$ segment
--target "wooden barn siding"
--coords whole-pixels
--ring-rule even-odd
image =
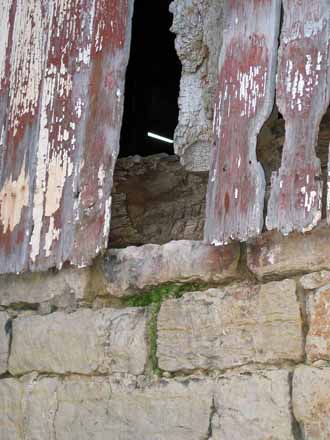
[[[279,59],[276,89],[277,105],[284,118],[286,133],[281,166],[278,173],[273,174],[271,184],[271,191],[266,222],[268,230],[277,229],[286,235],[292,231],[308,231],[318,224],[321,219],[322,211],[322,192],[323,186],[320,161],[315,154],[320,123],[329,105],[329,59],[330,25],[330,0],[283,0],[284,16],[279,52]]]
[[[133,0],[0,0],[0,255],[0,273],[17,272],[28,270],[45,270],[51,267],[59,268],[66,262],[79,266],[88,265],[98,252],[107,246],[110,222],[112,175],[119,148],[119,140],[123,107],[124,81],[129,52]]]
[[[280,0],[252,0],[246,3],[239,0],[228,0],[225,10],[225,27],[224,38],[219,65],[218,91],[216,97],[214,113],[214,143],[211,154],[211,163],[207,199],[205,235],[206,240],[215,244],[223,244],[232,239],[244,240],[260,233],[262,229],[265,186],[264,172],[256,157],[256,149],[257,135],[270,114],[273,106],[275,86],[276,63],[281,4]]]
[[[225,243],[232,239],[246,240],[259,234],[263,227],[264,177],[262,169],[256,158],[256,138],[274,104],[274,92],[276,87],[277,104],[285,120],[286,133],[281,166],[278,172],[273,174],[266,223],[268,229],[277,229],[286,234],[292,231],[304,232],[313,228],[321,219],[322,184],[320,164],[315,151],[320,122],[329,104],[329,79],[330,0],[254,0],[248,3],[237,0],[227,0],[226,27],[219,65],[219,85],[215,103],[214,140],[208,189],[205,234],[206,241],[216,244]],[[279,50],[277,36],[281,2],[284,13]],[[277,81],[275,75],[277,69]]]

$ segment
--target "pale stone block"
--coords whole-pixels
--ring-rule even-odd
[[[79,300],[84,298],[86,294],[90,280],[90,269],[64,269],[56,273],[52,272],[36,273],[30,273],[18,275],[4,275],[0,276],[0,305],[6,306],[23,303],[30,304],[35,304],[62,298],[62,301]]]
[[[300,425],[302,433],[303,440],[328,440],[330,437],[330,401],[329,397],[330,383],[330,368],[319,369],[305,366],[298,367],[294,373],[293,386],[293,408],[295,417]]]
[[[247,263],[250,270],[260,279],[271,276],[287,275],[304,272],[311,272],[325,270],[330,270],[330,227],[319,227],[308,233],[304,234],[293,233],[288,236],[284,236],[277,232],[270,232],[263,234],[247,247]]]
[[[11,323],[8,314],[5,312],[0,312],[0,375],[7,371],[9,351],[10,336],[11,330]]]
[[[0,440],[24,440],[22,435],[24,425],[23,421],[22,400],[24,389],[19,381],[12,379],[2,379],[0,382]]]
[[[212,440],[295,440],[292,431],[290,405],[289,372],[279,370],[277,371],[263,371],[249,375],[242,375],[220,380],[215,393],[215,412],[212,419]]]
[[[292,279],[279,282],[274,282],[259,286],[248,286],[244,285],[220,289],[213,289],[203,292],[188,293],[179,299],[172,299],[165,301],[161,307],[158,320],[158,345],[157,354],[160,368],[169,371],[173,371],[201,369],[226,369],[252,363],[276,363],[287,360],[298,361],[303,360],[303,344],[302,325],[299,307],[295,292],[295,283]]]
[[[207,245],[197,241],[173,241],[161,246],[152,244],[139,247],[129,247],[124,249],[110,250],[103,266],[104,271],[107,281],[107,290],[110,295],[120,297],[128,296],[156,285],[171,282],[190,282],[194,281],[217,282],[228,280],[237,277],[237,271],[239,256],[239,243],[228,246],[218,247]]]
[[[143,373],[147,357],[146,331],[147,319],[145,310],[137,308],[128,308],[124,310],[110,309],[104,309],[97,311],[86,309],[70,314],[58,312],[45,316],[31,316],[18,318],[13,323],[13,334],[12,347],[9,362],[9,369],[12,374],[19,375],[33,371],[58,373],[62,374],[71,373],[91,374],[96,373],[123,372],[134,374],[139,374]]]
[[[310,274],[304,275],[304,276],[300,278],[300,283],[305,290],[312,290],[320,288],[328,284],[330,284],[330,271],[321,271],[319,272],[314,272]]]
[[[207,438],[212,401],[212,395],[208,381],[198,381],[170,382],[163,380],[159,383],[145,388],[130,390],[110,383],[105,379],[94,379],[90,381],[65,381],[58,391],[58,409],[55,421],[57,437],[62,440],[103,440],[107,439],[126,440],[202,440]]]
[[[306,303],[307,303],[307,311],[309,322],[309,327],[306,342],[306,352],[308,361],[313,362],[321,360],[330,361],[330,284],[321,288],[312,294],[308,295]]]

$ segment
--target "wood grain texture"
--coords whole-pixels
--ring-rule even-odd
[[[55,266],[59,268],[66,262],[80,266],[88,265],[98,252],[107,246],[110,222],[112,174],[119,147],[119,139],[122,115],[125,71],[128,60],[133,0],[0,0],[0,250],[0,273],[19,272],[27,270],[44,270]]]
[[[320,162],[315,153],[315,148],[321,119],[329,105],[329,54],[330,22],[330,0],[283,0],[284,12],[284,17],[279,54],[279,61],[277,83],[277,103],[285,121],[286,134],[280,170],[272,175],[271,192],[266,223],[268,229],[277,229],[285,234],[294,231],[306,232],[316,226],[321,219],[322,209],[322,183]]]
[[[226,3],[225,14],[225,33],[219,63],[218,90],[216,96],[213,127],[215,140],[212,148],[210,174],[207,198],[206,223],[204,236],[206,241],[218,245],[225,243],[232,239],[245,240],[260,233],[263,225],[263,211],[265,187],[264,173],[256,157],[256,147],[257,135],[272,110],[274,98],[277,49],[280,15],[280,0],[254,0],[248,1],[230,0]]]

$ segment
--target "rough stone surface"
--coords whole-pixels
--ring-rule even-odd
[[[0,311],[0,374],[6,373],[7,368],[9,352],[9,348],[11,328],[11,323],[8,314]]]
[[[112,212],[110,236],[110,244],[111,248],[152,243],[161,244],[174,240],[201,240],[203,236],[205,203],[207,180],[207,173],[188,173],[180,164],[179,159],[175,156],[169,156],[165,154],[160,154],[144,158],[137,156],[119,159],[116,164],[112,197]]]
[[[80,300],[84,298],[87,291],[90,278],[90,271],[87,269],[76,270],[78,269],[65,269],[58,272],[30,273],[24,274],[19,276],[15,275],[6,275],[0,276],[0,305],[7,306],[14,304],[37,304],[42,302],[55,300],[67,303],[73,300]]]
[[[280,371],[261,371],[257,373],[225,377],[213,380],[194,377],[171,380],[164,379],[148,384],[139,381],[129,376],[107,377],[91,377],[83,376],[71,378],[39,377],[32,375],[22,380],[0,380],[0,438],[6,440],[43,440],[47,439],[76,440],[103,440],[107,439],[122,440],[203,440],[207,439],[220,440],[285,440],[292,440],[288,371]]]
[[[302,438],[305,440],[328,440],[330,437],[330,401],[329,397],[330,381],[330,368],[320,369],[304,366],[300,366],[295,372],[293,382],[293,408],[295,417],[299,423],[302,431]]]
[[[309,328],[306,340],[306,352],[308,361],[311,362],[322,360],[330,361],[330,283],[329,285],[322,287],[313,294],[308,295],[306,303],[307,303],[307,312],[309,320]]]
[[[65,382],[58,392],[59,404],[55,422],[57,437],[63,440],[88,440],[112,438],[118,440],[144,440],[148,439],[167,440],[201,440],[207,437],[212,398],[211,393],[207,391],[205,383],[195,384],[191,382],[183,383],[169,383],[165,381],[153,387],[128,391],[119,387],[117,389],[106,384],[104,380],[82,383],[71,381]]]
[[[175,44],[177,52],[182,64],[182,72],[179,101],[179,122],[175,132],[175,151],[181,158],[181,162],[187,169],[195,171],[204,171],[209,169],[210,149],[212,141],[212,125],[214,92],[216,84],[218,56],[222,42],[223,16],[223,0],[173,0],[170,9],[174,16],[173,20],[172,31],[177,35]]]
[[[294,440],[291,423],[289,379],[288,371],[264,371],[250,375],[243,375],[220,381],[215,394],[215,411],[212,421],[212,440]]]
[[[103,266],[103,270],[106,276],[108,293],[113,296],[122,297],[134,294],[141,290],[164,283],[171,282],[195,281],[216,282],[224,281],[236,277],[239,257],[239,245],[235,244],[231,246],[219,247],[210,246],[197,241],[174,241],[163,245],[147,245],[139,247],[132,247],[116,250],[110,250]]]
[[[125,372],[135,374],[141,374],[144,370],[147,355],[146,338],[146,325],[147,319],[144,309],[128,308],[124,310],[106,309],[94,311],[88,309],[69,314],[58,312],[45,316],[31,316],[18,318],[13,321],[13,335],[11,352],[9,360],[9,369],[12,374],[19,375],[33,371],[65,374],[66,373],[77,373],[86,374],[116,372]]]
[[[23,384],[13,380],[0,382],[1,399],[0,404],[0,438],[4,440],[43,440],[50,439],[73,440],[143,440],[147,439],[168,440],[202,440],[207,438],[212,401],[211,387],[208,381],[170,381],[163,380],[159,383],[140,388],[132,381],[121,378],[120,382],[113,379],[80,377],[76,379],[65,379],[61,381],[55,378],[44,378],[32,380]],[[24,436],[21,428],[24,416]]]
[[[330,271],[319,271],[321,272],[316,272],[309,274],[307,274],[300,278],[300,283],[302,287],[306,290],[312,290],[320,288],[328,284],[330,284]]]
[[[247,263],[250,270],[259,278],[281,276],[302,272],[306,272],[319,271],[325,269],[330,269],[330,227],[322,226],[306,234],[293,233],[288,236],[283,236],[279,233],[273,232],[265,233],[248,246],[247,253]]]
[[[23,430],[23,419],[22,406],[23,388],[20,382],[13,379],[2,379],[0,382],[0,436],[1,440],[23,440],[22,432]]]
[[[252,363],[276,363],[287,360],[298,361],[303,358],[302,326],[299,308],[295,293],[295,282],[291,280],[286,280],[281,282],[275,282],[260,286],[238,286],[226,289],[211,289],[205,292],[188,293],[180,299],[169,299],[161,306],[158,322],[158,345],[157,354],[160,368],[169,371],[191,370],[198,369],[226,369]]]

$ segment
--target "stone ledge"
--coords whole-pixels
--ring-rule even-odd
[[[60,374],[75,373],[81,374],[112,373],[119,372],[135,374],[142,374],[147,360],[147,349],[146,336],[147,318],[145,310],[140,308],[128,308],[124,310],[106,309],[95,311],[86,309],[70,314],[58,312],[45,316],[30,316],[18,318],[13,321],[13,330],[12,345],[9,360],[9,371],[14,375],[21,375],[34,371],[44,373],[56,373]]]
[[[4,374],[7,370],[8,364],[9,351],[10,335],[11,329],[9,326],[10,323],[8,314],[4,312],[0,312],[0,374]]]
[[[259,279],[263,279],[267,277],[282,277],[298,273],[318,271],[325,269],[330,269],[330,227],[322,225],[308,233],[304,234],[293,233],[288,236],[284,236],[277,232],[268,232],[263,234],[247,246],[247,263],[248,267]]]
[[[240,253],[239,244],[222,247],[215,247],[196,241],[173,241],[164,245],[147,245],[139,247],[129,247],[124,249],[110,250],[104,260],[102,269],[106,279],[106,290],[111,296],[120,297],[126,297],[164,283],[177,282],[193,282],[200,281],[214,283],[224,282],[238,277],[238,264]]]
[[[216,380],[196,378],[164,380],[145,385],[129,377],[112,378],[106,377],[84,377],[66,378],[27,376],[20,380],[10,379],[0,380],[0,438],[14,440],[40,440],[56,438],[63,440],[86,440],[107,439],[144,440],[148,439],[167,440],[197,440],[209,438],[227,440],[263,440],[268,437],[274,440],[292,440],[290,406],[289,373],[283,369],[276,371],[261,371],[248,375],[222,377]]]
[[[53,300],[56,304],[65,306],[73,301],[77,301],[85,299],[90,280],[90,269],[63,269],[57,273],[51,271],[40,273],[29,273],[18,275],[0,275],[0,305],[5,306],[9,306],[15,304],[37,304]]]
[[[330,382],[330,368],[321,369],[304,366],[297,368],[294,374],[293,385],[293,406],[294,414],[301,427],[304,440],[325,440],[330,438],[330,426],[329,422],[330,416],[330,402],[329,398]]]
[[[169,372],[184,371],[192,371],[196,369],[213,369],[222,370],[253,363],[276,363],[287,361],[300,362],[303,358],[303,340],[301,316],[295,292],[295,283],[292,279],[286,281],[269,283],[261,286],[248,286],[244,285],[220,289],[213,289],[203,292],[188,293],[179,299],[171,299],[164,302],[161,307],[158,319],[158,331],[157,354],[160,368]]]

